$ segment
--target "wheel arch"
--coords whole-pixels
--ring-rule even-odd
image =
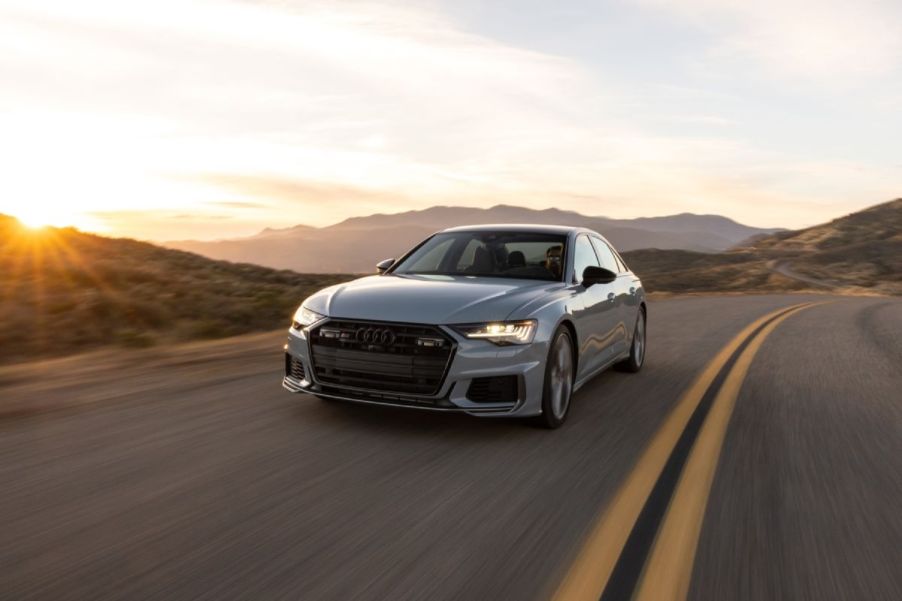
[[[580,359],[579,352],[579,343],[575,326],[570,319],[564,318],[557,327],[564,327],[568,330],[570,337],[574,360],[573,377],[575,381],[578,372]]]

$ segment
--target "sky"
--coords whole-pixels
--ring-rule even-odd
[[[249,235],[265,227],[332,224],[350,216],[403,211],[436,205],[558,207],[591,215],[624,218],[691,212],[721,214],[755,226],[805,227],[902,195],[902,2],[859,0],[639,0],[591,1],[424,0],[419,2],[192,0],[0,0],[0,211],[34,224],[70,225],[106,234],[152,240],[210,239]]]

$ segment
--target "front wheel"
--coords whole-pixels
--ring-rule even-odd
[[[574,363],[573,347],[569,330],[563,326],[556,331],[551,344],[546,362],[542,406],[542,415],[538,418],[540,424],[547,428],[553,429],[563,424],[567,416],[573,387]]]
[[[640,309],[638,314],[633,336],[629,357],[615,366],[620,370],[634,373],[640,371],[644,362],[646,347],[646,327],[644,310]]]

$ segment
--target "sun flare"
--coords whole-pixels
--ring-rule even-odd
[[[28,228],[33,230],[42,229],[52,225],[47,217],[39,213],[30,213],[26,212],[16,215],[18,221]]]
[[[99,231],[105,229],[96,220],[81,214],[47,210],[46,207],[35,207],[34,211],[27,208],[15,210],[12,213],[23,226],[33,230],[39,230],[49,227],[74,227],[83,231]]]

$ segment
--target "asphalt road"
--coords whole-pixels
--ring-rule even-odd
[[[675,298],[650,303],[648,363],[640,374],[604,373],[576,395],[568,424],[552,432],[517,422],[322,402],[282,391],[280,336],[269,335],[162,351],[102,354],[0,372],[0,599],[128,599],[529,600],[550,598],[568,573],[599,516],[609,506],[685,390],[713,357],[745,326],[770,311],[809,300],[831,301],[788,316],[763,342],[738,393],[716,465],[693,562],[688,598],[700,600],[902,600],[902,303],[899,299],[781,296]]]
[[[816,289],[835,289],[839,287],[837,283],[818,279],[813,277],[801,274],[793,270],[791,264],[786,261],[775,260],[770,262],[769,266],[773,271],[786,277],[812,286]]]

